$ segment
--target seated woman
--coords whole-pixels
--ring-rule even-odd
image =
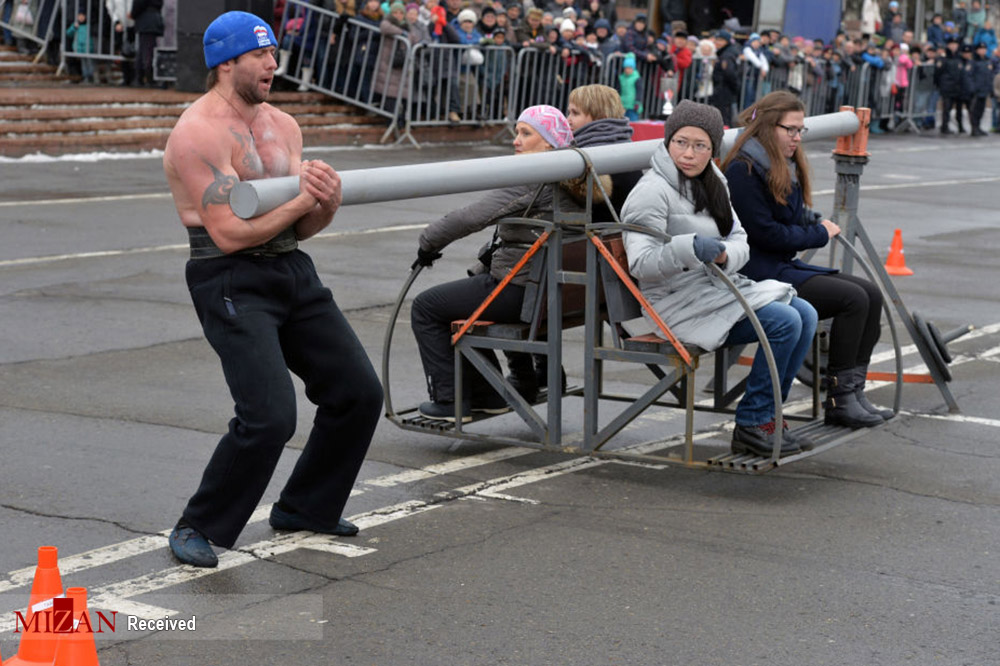
[[[625,110],[618,92],[609,86],[594,84],[577,87],[570,92],[566,117],[574,135],[574,145],[580,148],[631,142],[633,130],[625,115]],[[611,186],[608,190],[615,213],[620,215],[621,209],[628,195],[642,175],[642,170],[611,174]],[[598,191],[594,197],[592,218],[595,223],[614,220]],[[585,176],[575,180],[581,183],[586,181]]]
[[[626,117],[619,93],[613,88],[598,83],[574,88],[569,95],[566,117],[574,136],[573,146],[584,148],[631,142],[633,131]],[[534,401],[540,388],[547,386],[547,365],[545,356],[512,352],[507,354],[510,373],[508,379],[518,392],[530,402]],[[600,177],[603,189],[609,195],[615,214],[620,216],[621,208],[629,193],[642,175],[642,169]],[[595,183],[592,194],[592,222],[612,222],[615,218]],[[585,205],[587,176],[583,175],[560,183],[580,205]]]
[[[740,116],[744,128],[723,166],[729,185],[733,205],[747,231],[751,257],[742,272],[754,279],[776,279],[793,284],[799,296],[814,306],[820,318],[833,318],[828,359],[827,396],[824,406],[826,423],[854,428],[875,426],[894,416],[892,410],[880,410],[869,402],[863,392],[872,351],[879,337],[883,299],[877,286],[864,279],[840,273],[834,269],[807,264],[794,257],[799,251],[826,246],[842,229],[810,208],[811,196],[807,158],[799,143],[804,133],[804,106],[796,96],[786,91],[777,91],[767,95]]]
[[[425,418],[455,421],[454,350],[451,341],[451,321],[468,317],[485,299],[514,266],[540,234],[540,229],[522,225],[499,224],[497,234],[499,245],[494,251],[489,271],[427,289],[415,298],[411,310],[411,325],[417,341],[431,400],[420,405],[419,411]],[[554,196],[560,196],[560,206],[565,210],[579,210],[574,202],[561,194],[561,189],[547,186],[524,185],[492,191],[476,203],[452,212],[425,228],[420,236],[417,263],[428,267],[441,256],[440,251],[452,242],[512,216],[552,220]],[[568,147],[573,138],[568,122],[558,109],[544,104],[524,109],[516,124],[513,145],[517,155]],[[500,413],[507,410],[507,403],[467,361],[463,377],[467,391],[463,405],[463,421],[472,412]],[[481,319],[496,322],[519,322],[528,271],[527,265],[483,312]],[[499,365],[492,353],[485,353],[494,364]]]
[[[723,120],[717,108],[685,100],[679,103],[665,124],[665,142],[653,153],[651,168],[636,185],[623,207],[622,223],[644,226],[672,237],[669,242],[642,232],[624,232],[623,239],[630,269],[643,294],[680,341],[710,351],[723,346],[757,341],[756,334],[737,298],[706,264],[714,262],[729,276],[759,318],[773,352],[783,401],[810,345],[817,322],[815,309],[796,295],[792,286],[775,280],[753,281],[737,273],[750,256],[746,236],[730,203],[725,179],[711,158],[719,153],[723,137]],[[766,456],[772,455],[776,427],[774,397],[768,365],[763,351],[758,349],[747,380],[746,391],[736,409],[731,451]],[[804,437],[792,437],[783,432],[780,456],[789,455],[813,447]],[[644,326],[629,326],[629,333],[636,335],[658,331],[647,316]]]

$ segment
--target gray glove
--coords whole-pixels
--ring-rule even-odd
[[[693,242],[693,247],[696,257],[701,261],[707,263],[711,262],[722,253],[725,251],[725,247],[721,240],[714,238],[695,235]]]

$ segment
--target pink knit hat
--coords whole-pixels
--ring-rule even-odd
[[[537,131],[548,144],[555,148],[564,148],[570,145],[573,140],[572,131],[567,120],[561,111],[553,106],[545,105],[527,107],[519,116],[517,122],[524,122]]]

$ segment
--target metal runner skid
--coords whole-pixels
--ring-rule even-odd
[[[546,320],[540,320],[540,307],[525,307],[533,313],[520,324],[493,324],[489,322],[463,322],[464,331],[456,336],[456,393],[461,396],[462,358],[466,358],[507,401],[532,432],[532,439],[476,431],[473,426],[493,416],[475,415],[464,424],[460,413],[455,423],[423,419],[415,408],[394,410],[389,383],[389,362],[394,328],[404,300],[421,268],[414,268],[403,288],[390,318],[383,349],[383,379],[387,417],[400,428],[460,439],[536,448],[540,450],[681,465],[688,467],[758,474],[823,452],[871,431],[824,425],[819,416],[819,382],[813,381],[811,414],[807,417],[789,415],[789,420],[807,420],[792,432],[809,436],[816,448],[779,459],[780,433],[772,456],[735,455],[728,452],[728,440],[697,458],[704,446],[695,444],[694,411],[733,414],[731,406],[741,391],[728,387],[726,349],[716,351],[713,397],[709,404],[695,404],[695,373],[705,352],[657,338],[625,338],[609,319],[609,280],[615,279],[610,267],[615,261],[609,249],[608,237],[627,228],[619,223],[590,224],[590,201],[583,216],[560,209],[557,196],[553,220],[508,220],[504,222],[534,225],[541,233],[534,251],[544,247],[544,267],[538,292],[545,297]],[[862,127],[854,137],[842,137],[834,154],[837,173],[833,219],[845,229],[833,247],[843,249],[842,270],[849,272],[855,264],[887,294],[884,307],[895,355],[893,412],[899,413],[903,381],[902,354],[891,301],[931,372],[928,380],[935,382],[952,411],[958,410],[946,382],[947,366],[941,371],[932,345],[907,311],[857,215],[860,174],[868,160],[865,150],[869,117],[866,109],[857,109]],[[546,326],[546,322],[564,322],[563,289],[574,284],[584,288],[584,386],[566,388],[557,399],[542,393],[535,404],[545,403],[544,418],[507,383],[502,371],[487,361],[481,350],[506,350],[547,355],[548,387],[560,387],[563,358],[561,326]],[[685,413],[681,453],[655,454],[656,446],[643,446],[641,453],[629,447],[604,448],[621,431],[652,406],[680,409]],[[605,362],[637,363],[648,367],[656,381],[638,397],[608,393],[603,386]],[[562,431],[564,398],[583,397],[583,430],[566,436]],[[564,246],[583,239],[586,247],[585,270],[570,270],[563,265]],[[716,270],[742,301],[767,357],[774,387],[778,380],[772,356],[759,322],[723,273]],[[628,405],[603,425],[599,417],[602,405],[610,402],[624,402]],[[813,368],[819,368],[819,345],[813,345]],[[783,419],[780,396],[776,396],[776,422]],[[611,343],[605,342],[607,324],[611,323]],[[662,449],[675,449],[675,445],[665,440]],[[831,265],[835,263],[837,251],[832,249]],[[595,182],[591,167],[588,186]],[[673,336],[664,326],[665,338]]]

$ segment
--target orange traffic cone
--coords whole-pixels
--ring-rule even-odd
[[[897,228],[895,230],[888,257],[885,266],[886,271],[889,275],[900,276],[907,276],[915,274],[912,270],[905,266],[905,262],[901,230]]]
[[[93,630],[89,623],[89,614],[87,606],[87,589],[80,587],[72,587],[67,589],[67,597],[73,601],[73,627],[70,633],[60,634],[53,666],[99,666],[99,662]]]
[[[24,617],[24,624],[17,654],[9,659],[3,666],[36,666],[40,663],[51,663],[55,653],[58,635],[52,632],[51,612],[46,613],[52,607],[54,598],[61,597],[63,593],[61,577],[57,564],[58,550],[53,546],[43,546],[38,548],[38,564],[36,568],[27,611]]]

